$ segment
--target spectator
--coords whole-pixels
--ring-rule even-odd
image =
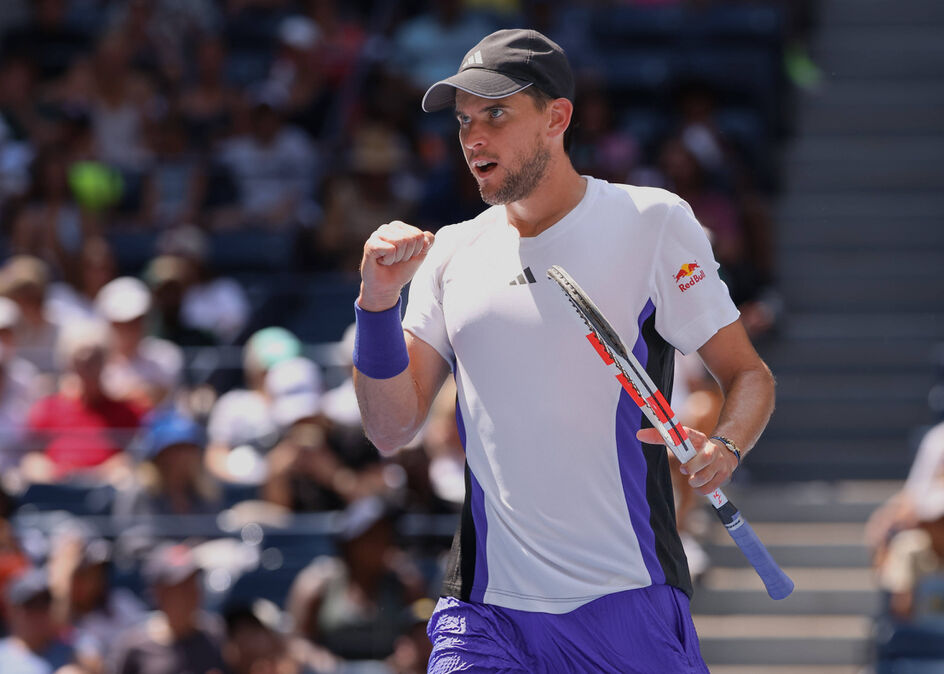
[[[57,670],[72,663],[74,656],[72,648],[58,637],[58,627],[52,609],[52,597],[47,573],[40,569],[30,569],[13,579],[8,586],[5,594],[10,636],[0,640],[0,671],[21,674],[52,674]]]
[[[13,500],[3,489],[0,484],[0,597],[5,597],[7,588],[11,581],[19,576],[31,567],[31,563],[21,546],[10,521],[10,517],[16,505]],[[0,634],[9,634],[7,608],[4,601],[0,601]]]
[[[222,657],[222,628],[217,618],[202,611],[201,571],[190,548],[183,544],[159,546],[148,558],[143,569],[143,575],[158,610],[141,624],[126,631],[118,640],[111,651],[105,669],[106,674],[179,674],[183,672],[223,672],[225,667]]]
[[[427,424],[422,433],[422,445],[428,457],[428,481],[434,496],[457,512],[460,509],[465,496],[466,481],[465,466],[465,453],[456,418],[456,388],[454,383],[450,383],[439,392],[434,400]]]
[[[281,20],[278,31],[278,51],[263,87],[264,91],[284,102],[284,115],[316,138],[321,132],[332,100],[326,86],[324,69],[322,60],[326,53],[322,47],[322,35],[319,26],[310,18],[300,15],[294,15]]]
[[[710,178],[710,167],[721,158],[712,152],[699,151],[702,147],[691,138],[675,137],[663,143],[659,158],[659,165],[668,187],[688,202],[700,223],[712,233],[714,250],[720,263],[729,267],[741,264],[745,252],[743,235],[736,205],[730,196],[713,185]]]
[[[19,318],[19,308],[8,298],[0,297],[0,470],[8,470],[19,464],[25,450],[24,443],[26,436],[26,421],[30,408],[37,398],[39,383],[35,366],[16,355],[16,344],[15,331]]]
[[[321,644],[339,657],[351,660],[380,660],[393,654],[398,636],[402,633],[404,611],[412,602],[425,596],[422,577],[409,559],[394,543],[394,529],[390,511],[382,500],[374,497],[355,502],[345,510],[341,532],[337,541],[341,559],[323,557],[316,560],[299,574],[290,592],[289,605],[298,631],[314,643]]]
[[[394,652],[384,661],[394,674],[423,674],[427,672],[428,664],[432,649],[432,644],[427,634],[426,628],[436,604],[432,599],[424,597],[415,601],[404,611],[403,632],[396,640]]]
[[[635,139],[629,134],[615,127],[613,117],[614,111],[604,92],[592,87],[576,105],[577,117],[573,141],[569,154],[578,173],[593,175],[614,182],[625,182],[634,168],[639,157],[640,149]]]
[[[181,308],[183,322],[187,327],[212,333],[220,343],[230,344],[240,337],[248,322],[250,309],[246,292],[238,282],[231,278],[215,276],[209,266],[210,244],[204,232],[196,227],[189,225],[168,230],[158,241],[158,249],[162,254],[175,256],[185,264],[187,282]]]
[[[159,515],[216,514],[221,508],[221,493],[217,484],[206,472],[203,466],[204,431],[195,421],[173,410],[160,410],[147,419],[135,447],[139,464],[134,485],[119,492],[115,505],[115,517],[131,519]]]
[[[321,400],[321,413],[333,426],[354,432],[361,432],[361,418],[352,379],[353,367],[353,354],[356,325],[352,323],[345,330],[335,352],[337,361],[340,366],[346,369],[346,375],[340,384],[325,392]]]
[[[110,397],[103,388],[102,375],[109,347],[107,328],[96,323],[72,323],[63,331],[57,350],[63,370],[57,393],[37,401],[29,411],[27,425],[32,437],[29,444],[31,450],[20,464],[25,475],[31,481],[51,481],[82,474],[114,484],[127,474],[127,460],[123,450],[138,426],[140,414],[134,407]]]
[[[192,266],[185,258],[169,255],[162,255],[152,260],[145,271],[144,275],[151,289],[154,305],[154,312],[151,323],[151,333],[157,337],[183,347],[207,346],[216,344],[217,340],[214,334],[208,331],[189,326],[184,322],[183,311],[184,299],[192,281]]]
[[[49,273],[45,263],[35,257],[24,255],[9,258],[0,271],[0,282],[3,286],[1,294],[13,300],[19,308],[20,316],[16,332],[16,340],[20,347],[19,351],[22,357],[33,364],[41,373],[48,374],[57,373],[58,367],[55,358],[55,350],[60,328],[47,317],[45,303],[49,281]]]
[[[313,362],[303,358],[293,358],[273,365],[266,374],[265,385],[271,404],[272,415],[282,432],[282,439],[266,456],[268,474],[264,490],[266,499],[297,512],[318,511],[342,508],[348,503],[366,495],[384,490],[383,478],[374,470],[356,470],[346,464],[332,445],[319,418],[321,394],[321,374]]]
[[[148,106],[153,102],[153,85],[148,78],[132,69],[131,58],[131,45],[125,35],[114,31],[101,39],[96,48],[92,64],[94,83],[91,117],[98,158],[109,165],[119,168],[130,178],[138,177],[145,170],[151,158],[151,154],[145,142],[144,129]]]
[[[146,614],[145,607],[130,590],[123,588],[111,588],[110,579],[112,545],[76,523],[69,523],[53,531],[49,565],[52,591],[57,615],[61,623],[70,627],[77,661],[90,674],[98,674],[103,671],[105,655],[116,634],[143,619]]]
[[[33,160],[40,129],[37,112],[34,68],[32,62],[23,57],[5,56],[0,66],[0,215],[7,217],[14,209],[6,209],[14,200],[18,200],[28,192],[30,185],[30,164]]]
[[[435,82],[453,75],[465,55],[467,45],[474,44],[484,36],[490,33],[497,27],[480,15],[465,11],[461,0],[434,0],[431,12],[423,12],[408,20],[399,27],[393,37],[393,65],[401,71],[416,92],[424,91]]]
[[[249,604],[232,605],[223,612],[226,626],[226,640],[223,647],[223,653],[227,666],[227,674],[258,674],[265,672],[284,674],[313,674],[313,669],[303,666],[297,657],[297,648],[293,649],[285,631],[285,619],[278,607],[265,600],[257,600]],[[319,667],[316,672],[328,671]]]
[[[69,188],[67,158],[59,149],[41,152],[33,163],[32,189],[27,202],[12,225],[11,242],[13,249],[20,253],[34,256],[46,262],[59,277],[75,283],[79,279],[81,254],[86,237],[92,233],[95,226],[90,212],[80,210]]]
[[[296,127],[286,125],[280,107],[281,103],[259,94],[251,104],[249,132],[224,141],[218,159],[235,177],[239,194],[237,213],[218,218],[217,226],[259,226],[279,228],[314,224],[318,218],[319,208],[312,198],[317,184],[318,158],[315,147],[307,135]]]
[[[469,168],[463,155],[452,151],[453,121],[449,120],[448,131],[432,123],[427,128],[421,129],[418,143],[418,153],[424,179],[416,216],[417,222],[434,231],[445,225],[471,219],[481,212],[482,200],[475,182],[469,174]]]
[[[352,20],[350,6],[340,8],[337,0],[308,0],[304,3],[307,8],[307,15],[313,20],[320,30],[320,40],[318,46],[322,71],[330,88],[336,91],[343,85],[352,74],[366,39],[366,31],[359,21]]]
[[[151,228],[164,228],[196,221],[201,207],[205,200],[207,181],[207,174],[201,157],[190,149],[184,120],[178,113],[174,112],[153,123],[149,130],[149,148],[154,159],[144,177],[141,201],[141,223]]]
[[[150,291],[144,283],[133,277],[121,277],[107,283],[96,296],[96,307],[103,318],[109,322],[113,347],[110,351],[103,374],[103,384],[107,393],[114,399],[124,401],[142,410],[149,410],[167,400],[180,384],[183,366],[183,356],[180,348],[167,340],[146,336],[146,319],[151,307]]]
[[[381,124],[372,124],[361,127],[355,131],[349,158],[347,173],[332,181],[327,193],[324,221],[318,232],[318,251],[326,264],[347,271],[357,270],[360,261],[363,243],[378,224],[397,219],[409,220],[418,195],[419,185],[411,183],[408,171],[409,154],[404,139],[391,128]]]
[[[60,282],[53,283],[50,287],[46,304],[50,318],[56,325],[64,325],[77,320],[94,320],[100,318],[94,302],[96,297],[103,287],[117,276],[117,265],[111,246],[105,238],[96,236],[86,240],[81,252],[78,276],[74,284]]]
[[[176,0],[130,0],[119,5],[113,13],[111,30],[120,30],[134,48],[135,61],[157,71],[163,80],[178,84],[185,72],[185,49],[192,42],[217,29],[219,21],[218,11],[211,0],[189,0],[183,3]]]
[[[944,571],[944,421],[930,429],[922,439],[904,487],[870,517],[866,527],[866,538],[873,551],[873,565],[877,572],[880,587],[888,593],[890,613],[897,619],[907,621],[912,617],[914,608],[914,590],[923,577]]]
[[[293,334],[281,327],[269,327],[254,333],[247,342],[243,352],[243,364],[246,388],[230,390],[217,400],[209,416],[208,425],[209,444],[207,454],[207,464],[212,474],[226,481],[259,483],[264,477],[264,467],[260,462],[246,460],[265,453],[279,440],[279,428],[272,415],[271,400],[265,388],[265,376],[268,370],[277,363],[300,356],[301,344]],[[239,449],[247,444],[249,448]]]
[[[64,0],[34,0],[31,20],[24,26],[4,36],[4,47],[12,53],[25,55],[38,66],[40,78],[46,80],[57,76],[62,73],[75,58],[89,48],[90,42],[89,37],[69,24],[67,15],[68,3]]]
[[[192,146],[203,152],[209,151],[227,128],[231,121],[232,112],[239,95],[225,82],[224,71],[227,60],[226,48],[222,40],[217,37],[206,36],[195,45],[195,81],[188,86],[183,87],[180,97],[180,109],[189,131],[189,139]]]

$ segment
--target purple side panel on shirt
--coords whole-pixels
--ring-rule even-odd
[[[486,547],[487,531],[487,522],[485,510],[484,491],[469,468],[470,486],[470,492],[469,496],[475,532],[476,551],[475,556],[475,570],[470,597],[471,601],[483,601],[484,594],[488,584],[488,573]],[[456,419],[458,432],[463,448],[466,448],[466,433],[460,407],[457,400],[456,409]]]
[[[616,413],[616,440],[621,480],[633,530],[637,538],[645,565],[653,583],[660,584],[665,583],[665,575],[657,556],[655,546],[655,536],[650,523],[650,510],[646,495],[647,464],[640,443],[636,437],[636,432],[640,427],[642,412],[625,390],[621,390]],[[631,352],[645,368],[648,358],[648,348],[642,334],[642,326],[656,309],[649,299],[638,319],[639,336]]]
[[[485,510],[484,493],[474,474],[470,474],[471,496],[471,508],[475,526],[476,546],[475,574],[469,600],[479,602],[484,601],[485,591],[488,585],[488,573],[486,547],[487,533],[487,522]]]

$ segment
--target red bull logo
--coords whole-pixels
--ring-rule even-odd
[[[683,264],[675,275],[675,280],[681,292],[684,292],[705,278],[705,273],[703,270],[699,271],[701,266],[696,262]]]

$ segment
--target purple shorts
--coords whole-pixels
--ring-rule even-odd
[[[452,672],[499,672],[537,674],[585,674],[589,672],[611,672],[615,674],[705,674],[709,671],[702,658],[690,612],[688,596],[676,588],[664,584],[607,595],[565,614],[530,612],[477,603],[467,603],[451,597],[441,597],[429,622],[428,631],[433,647],[428,669],[429,674],[444,674]]]

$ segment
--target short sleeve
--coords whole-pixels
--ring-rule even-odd
[[[669,342],[684,354],[692,353],[710,339],[717,331],[738,319],[739,313],[718,273],[719,266],[714,257],[708,238],[686,202],[680,201],[669,210],[657,248],[651,283],[656,306],[656,330]]]
[[[451,256],[447,252],[451,247],[445,239],[441,230],[427,257],[417,271],[410,285],[407,306],[403,322],[403,328],[430,345],[452,366],[454,359],[454,353],[447,332],[443,309],[443,292],[442,281],[444,268]]]

